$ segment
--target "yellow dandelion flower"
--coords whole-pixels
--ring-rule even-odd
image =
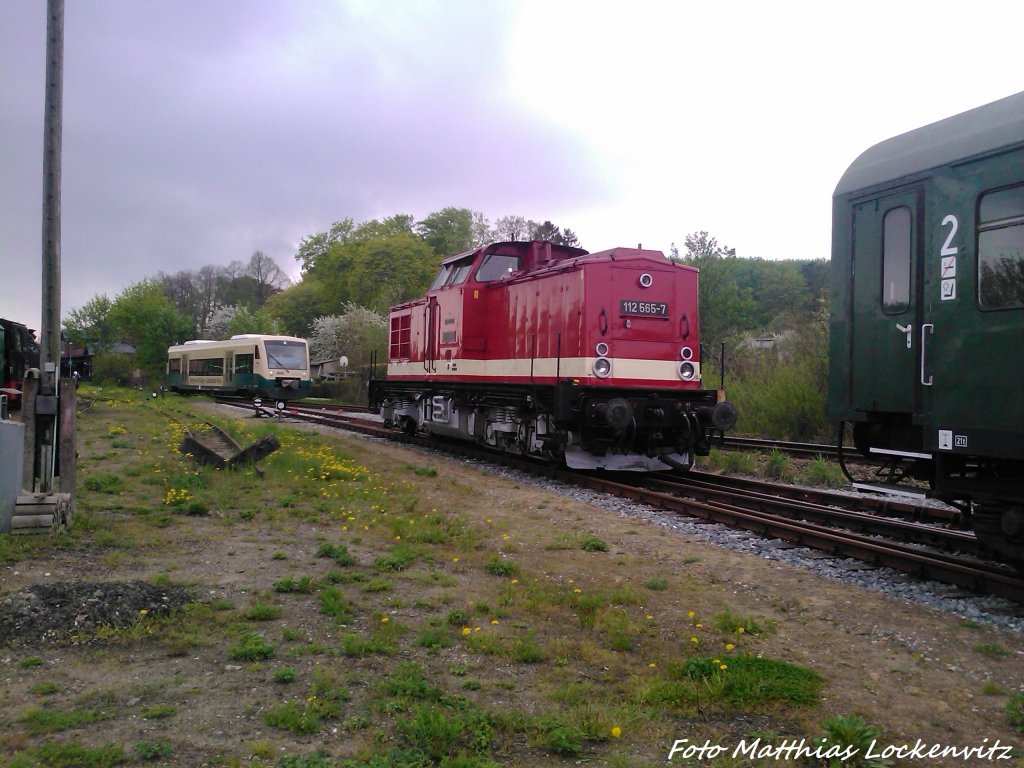
[[[724,648],[728,651],[732,651],[735,647],[735,645],[731,643],[727,643]]]
[[[702,623],[699,623],[699,622],[694,625],[697,628],[702,628]]]
[[[497,625],[499,624],[499,620],[495,619],[494,618],[491,622],[492,625]]]
[[[745,632],[745,628],[742,626],[741,626],[737,628],[737,632],[741,634]]]
[[[611,735],[615,738],[619,738],[622,732],[620,726],[614,726],[611,730]]]
[[[385,616],[381,618],[381,623],[388,623],[389,621],[389,617],[387,616]]]
[[[700,640],[696,637],[690,637],[690,642],[694,644],[699,644]]]
[[[580,593],[583,591],[579,588],[574,588],[573,592],[576,593]]]
[[[462,635],[465,636],[471,634],[472,630],[467,626],[462,629]]]
[[[511,582],[513,584],[518,584],[518,579],[512,579]]]
[[[140,609],[139,613],[142,615],[144,615],[148,614],[148,610],[146,609]]]
[[[648,664],[649,669],[650,668],[656,668],[656,663],[652,662]]]
[[[721,669],[719,670],[725,671],[728,667],[729,666],[725,664],[721,664],[719,668]]]
[[[688,618],[692,618],[695,616],[695,612],[693,611],[689,611],[687,614]]]

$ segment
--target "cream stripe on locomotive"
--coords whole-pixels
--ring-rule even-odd
[[[536,378],[599,378],[592,372],[596,357],[583,358],[539,358],[533,359],[475,360],[471,359],[435,360],[431,372],[426,370],[423,362],[389,363],[387,371],[389,378],[417,378],[437,374],[464,376],[468,378],[483,378],[528,379],[531,375]],[[611,374],[600,381],[610,381],[621,379],[659,381],[679,383],[683,381],[679,373],[680,361],[665,361],[644,359],[608,358],[611,364]],[[690,361],[695,370],[694,376],[686,381],[693,383],[700,382],[700,363]]]

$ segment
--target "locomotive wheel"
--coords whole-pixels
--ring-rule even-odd
[[[1020,572],[1024,573],[1024,507],[1005,504],[976,504],[972,514],[975,535],[978,540],[999,554],[1000,558],[1014,565]]]

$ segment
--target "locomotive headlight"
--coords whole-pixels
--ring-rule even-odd
[[[601,342],[596,345],[596,354],[600,357],[606,357],[609,352],[609,347],[607,343]]]
[[[681,358],[685,361],[691,360],[693,355],[693,350],[689,347],[682,347],[680,351]]]
[[[684,362],[679,365],[678,371],[679,375],[683,380],[688,381],[694,378],[696,371],[694,365],[689,362]]]
[[[606,357],[600,357],[594,361],[592,369],[595,375],[600,378],[605,378],[609,376],[611,372],[611,363]]]
[[[648,273],[644,273],[639,276],[638,282],[640,286],[644,288],[649,288],[653,283],[653,277]]]

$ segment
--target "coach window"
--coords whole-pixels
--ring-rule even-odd
[[[911,216],[910,209],[906,207],[891,209],[885,214],[883,226],[883,240],[882,303],[884,312],[891,315],[900,314],[909,308],[911,261]]]
[[[478,282],[487,282],[509,277],[520,268],[520,257],[493,253],[487,256],[477,271],[476,278]]]
[[[981,198],[979,209],[978,242],[978,300],[982,309],[1002,309],[1024,307],[1024,185],[989,193]]]

